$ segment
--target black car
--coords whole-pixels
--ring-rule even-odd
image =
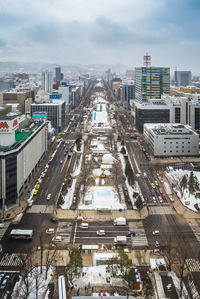
[[[50,220],[51,222],[56,223],[58,222],[58,219],[54,217],[53,216]]]
[[[126,233],[127,238],[128,237],[135,236],[137,234],[133,231],[130,231]]]

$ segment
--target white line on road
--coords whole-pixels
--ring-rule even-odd
[[[76,222],[74,234],[73,245],[75,242],[76,235],[77,227],[77,222]]]

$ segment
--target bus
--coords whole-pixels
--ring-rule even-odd
[[[32,239],[33,234],[33,230],[29,229],[12,229],[10,233],[11,238],[16,239]]]
[[[59,295],[59,299],[64,299],[68,298],[66,296],[66,291],[65,280],[64,275],[60,275],[58,278],[58,287]]]

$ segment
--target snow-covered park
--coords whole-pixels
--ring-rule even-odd
[[[170,168],[169,172],[166,173],[166,174],[171,182],[172,185],[174,190],[177,194],[183,205],[194,211],[198,212],[198,206],[200,209],[200,172],[194,171],[193,170],[193,174],[194,180],[192,188],[191,185],[191,171],[179,169],[174,170],[173,168]]]
[[[86,193],[84,199],[88,197],[88,194],[90,194],[91,200],[91,204],[81,204],[79,205],[79,209],[111,209],[116,210],[121,209],[125,209],[125,205],[120,203],[120,202],[113,188],[109,186],[93,186],[89,188],[89,189]]]

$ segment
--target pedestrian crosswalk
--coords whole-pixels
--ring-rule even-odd
[[[131,241],[132,247],[144,247],[148,246],[148,242],[143,225],[143,223],[142,221],[139,221],[135,222],[129,222],[129,230],[135,232],[135,236],[131,237]]]
[[[6,253],[1,257],[0,262],[0,267],[17,267],[21,265],[22,263],[22,261],[19,255],[15,254],[12,254]]]
[[[70,239],[72,227],[72,223],[61,223],[59,222],[57,229],[57,230],[56,234],[62,237],[62,243],[68,244],[70,243]]]
[[[190,272],[200,272],[200,263],[198,259],[190,258],[188,259],[186,259],[186,263],[187,267],[188,268]]]
[[[5,224],[3,228],[0,229],[0,241],[2,239],[9,225],[9,222],[5,222],[4,224]]]

